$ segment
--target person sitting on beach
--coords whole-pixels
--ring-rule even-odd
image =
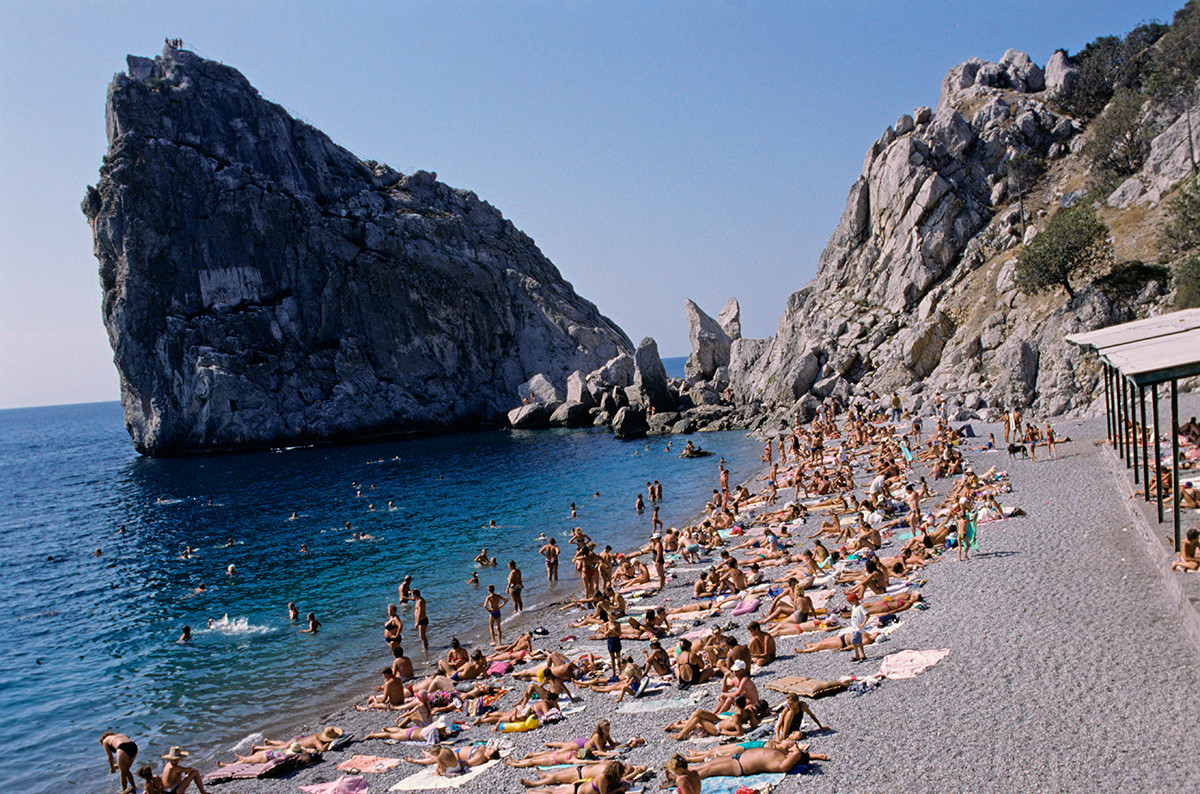
[[[688,719],[675,721],[664,727],[665,731],[678,741],[682,741],[696,735],[719,736],[742,736],[747,729],[758,728],[759,720],[757,711],[748,707],[744,696],[738,695],[733,702],[733,711],[727,716],[723,717],[719,714],[703,709],[697,709]]]
[[[437,775],[446,777],[466,773],[470,769],[500,758],[500,747],[491,747],[481,744],[476,744],[456,749],[441,746],[423,749],[421,758],[407,758],[403,759],[410,763],[427,766],[435,766]]]
[[[343,736],[344,732],[341,728],[334,726],[326,726],[321,732],[299,737],[286,741],[269,740],[264,738],[261,744],[256,744],[251,747],[255,751],[286,748],[294,744],[299,744],[303,749],[318,753],[322,753],[330,749],[333,743]]]
[[[802,727],[803,717],[807,714],[816,724],[819,730],[825,730],[826,728],[812,711],[806,702],[800,700],[799,696],[794,693],[787,693],[784,709],[780,713],[775,726],[775,738],[780,741],[791,740],[798,740],[804,738]]]
[[[618,692],[616,702],[620,703],[627,694],[636,696],[645,678],[645,673],[630,657],[626,656],[622,660],[621,672],[602,683],[598,682],[581,682],[581,686],[587,687],[595,692],[605,693]]]
[[[645,669],[648,675],[652,670],[654,674],[660,676],[669,676],[673,674],[671,667],[670,658],[662,646],[658,639],[654,639],[649,644],[649,648],[643,651],[646,661]]]
[[[1188,531],[1176,560],[1171,565],[1170,570],[1193,571],[1200,569],[1200,533],[1200,529],[1194,528]]]
[[[1180,501],[1181,507],[1192,509],[1200,509],[1200,488],[1195,487],[1191,481],[1183,483],[1180,492]]]
[[[370,696],[365,705],[355,705],[356,710],[363,711],[374,709],[393,710],[403,706],[406,699],[406,693],[403,681],[395,676],[391,667],[383,669],[382,673],[385,683],[375,689],[383,694]]]
[[[144,779],[144,792],[151,794],[182,794],[194,783],[201,794],[206,794],[201,776],[196,769],[179,764],[189,754],[176,745],[161,757],[166,761],[161,776],[155,776],[152,767],[147,763],[138,770],[138,776]]]
[[[762,630],[761,625],[756,621],[750,621],[747,627],[751,636],[748,645],[749,653],[754,664],[763,667],[773,662],[777,655],[776,643],[773,637]]]
[[[537,680],[528,685],[518,705],[523,705],[535,697],[545,700],[557,701],[561,697],[565,697],[573,702],[576,700],[565,680],[557,675],[552,667],[548,665],[538,669]]]
[[[682,639],[679,645],[680,651],[674,661],[675,673],[680,688],[706,683],[713,676],[713,670],[701,660],[700,656],[694,651],[691,641],[687,639]]]
[[[723,690],[716,703],[715,710],[719,713],[726,712],[738,697],[743,697],[748,708],[755,709],[759,708],[760,698],[757,688],[750,676],[747,662],[742,659],[738,659],[732,663],[728,681],[729,687],[725,689],[723,681]]]
[[[411,680],[414,676],[414,671],[411,659],[405,655],[403,647],[398,643],[393,643],[390,646],[394,659],[393,658],[392,669],[394,674],[403,681]]]

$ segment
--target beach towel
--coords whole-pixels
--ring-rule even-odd
[[[501,762],[498,760],[493,760],[472,769],[468,773],[447,777],[436,775],[436,767],[430,767],[402,780],[390,787],[389,791],[415,791],[457,788],[474,779]]]
[[[781,773],[763,773],[763,774],[739,776],[719,776],[707,778],[702,781],[701,794],[736,794],[742,787],[757,792],[768,792],[780,783],[785,775]]]
[[[281,776],[299,767],[307,765],[320,759],[320,754],[312,753],[300,753],[260,764],[237,763],[218,768],[204,777],[204,783],[215,783],[238,779],[272,778]]]
[[[337,765],[338,770],[360,773],[379,773],[398,766],[402,761],[397,758],[382,757],[357,754]]]
[[[918,674],[937,663],[949,653],[949,649],[942,649],[929,651],[905,650],[890,654],[883,659],[879,674],[894,680],[913,678]]]
[[[300,791],[310,794],[365,794],[368,790],[368,784],[362,776],[344,776],[336,780],[323,783],[308,785],[299,787]]]

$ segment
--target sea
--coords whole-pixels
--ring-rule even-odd
[[[635,498],[652,479],[663,483],[662,520],[670,527],[694,519],[717,484],[720,457],[736,483],[754,476],[762,443],[741,431],[688,436],[715,456],[681,460],[682,435],[621,442],[604,429],[481,432],[406,437],[368,443],[162,459],[139,457],[129,441],[118,402],[0,410],[0,570],[6,599],[0,614],[0,723],[8,728],[0,749],[0,791],[57,792],[68,782],[73,791],[118,791],[97,738],[107,729],[126,733],[141,746],[140,758],[155,760],[172,745],[184,746],[202,771],[256,734],[280,736],[365,693],[391,659],[381,629],[401,577],[410,573],[429,602],[431,657],[439,654],[453,636],[477,637],[487,583],[503,592],[507,560],[515,560],[525,574],[527,610],[574,592],[569,549],[564,553],[560,586],[548,590],[538,550],[542,533],[564,543],[574,525],[619,551],[643,544],[651,532],[651,513],[634,511]],[[317,635],[304,634],[286,615],[289,600],[324,624]],[[406,651],[422,660],[410,612],[404,611]],[[501,565],[479,569],[472,560],[485,546]],[[185,624],[193,630],[191,643],[177,643]],[[479,572],[479,588],[465,583],[472,570]]]

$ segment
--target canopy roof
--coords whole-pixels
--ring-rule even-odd
[[[1074,344],[1095,349],[1102,359],[1140,386],[1148,385],[1200,374],[1200,309],[1189,309],[1160,316],[1120,324],[1089,332],[1067,335],[1066,340]]]

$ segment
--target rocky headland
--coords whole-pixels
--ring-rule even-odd
[[[497,425],[519,400],[518,388],[536,375],[560,389],[575,370],[590,371],[635,350],[625,333],[577,293],[529,237],[473,192],[451,188],[423,170],[407,175],[353,154],[267,100],[237,70],[170,46],[156,59],[129,56],[127,73],[116,74],[107,92],[106,122],[109,145],[97,186],[88,189],[82,207],[91,224],[103,293],[103,315],[119,372],[127,427],[138,451],[154,455],[338,440],[396,431]]]

